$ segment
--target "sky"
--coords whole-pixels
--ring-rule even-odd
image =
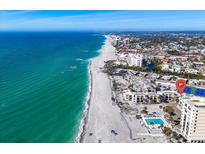
[[[205,31],[205,11],[158,11],[107,11],[90,11],[86,10],[82,11],[45,11],[25,10],[20,11],[0,11],[0,31],[190,31]]]

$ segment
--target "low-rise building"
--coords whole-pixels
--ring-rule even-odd
[[[172,70],[173,68],[173,72],[180,72],[181,70],[181,66],[179,65],[173,65]]]
[[[204,63],[202,62],[193,62],[194,67],[198,69],[202,68],[204,65]]]
[[[164,71],[169,71],[169,64],[163,64],[161,69]]]
[[[159,95],[157,93],[149,92],[151,93],[146,92],[148,93],[138,92],[133,92],[129,90],[124,91],[122,94],[124,102],[125,101],[130,102],[135,104],[148,103],[159,103]]]

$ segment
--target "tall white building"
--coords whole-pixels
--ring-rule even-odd
[[[127,62],[129,66],[137,66],[142,67],[143,55],[141,54],[128,54],[127,58]]]
[[[125,45],[129,44],[130,40],[129,42],[129,38],[125,38],[123,41],[123,42]]]
[[[114,38],[113,41],[113,46],[116,46],[120,44],[120,39],[118,38]]]
[[[201,97],[191,96],[193,97],[184,97],[180,98],[179,102],[181,105],[182,110],[181,121],[181,132],[184,137],[190,142],[204,143],[205,141],[205,99]]]

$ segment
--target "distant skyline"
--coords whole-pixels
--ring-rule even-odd
[[[205,11],[90,11],[92,10],[86,11],[33,11],[26,10],[24,11],[0,11],[0,31],[205,31]]]

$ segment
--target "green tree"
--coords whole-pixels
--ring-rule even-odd
[[[163,127],[162,132],[163,130],[163,132],[166,136],[170,136],[172,134],[172,130],[171,129],[167,127]]]

